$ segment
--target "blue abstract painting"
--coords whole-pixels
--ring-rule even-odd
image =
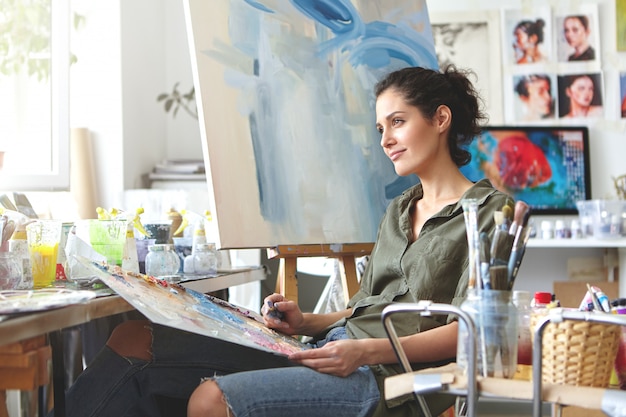
[[[414,178],[397,176],[391,163],[382,151],[375,123],[373,85],[390,71],[409,66],[438,67],[425,0],[187,0],[185,7],[205,158],[218,244],[223,248],[256,248],[287,244],[348,243],[375,241],[378,224],[390,200],[418,180]]]

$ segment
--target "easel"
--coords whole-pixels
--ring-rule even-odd
[[[373,249],[374,243],[356,243],[354,244],[319,244],[297,245],[281,245],[267,249],[268,259],[280,258],[280,265],[276,285],[276,291],[292,301],[298,302],[298,291],[296,270],[298,257],[330,257],[339,259],[341,280],[344,295],[346,302],[358,291],[359,285],[356,269],[356,258],[369,255]]]

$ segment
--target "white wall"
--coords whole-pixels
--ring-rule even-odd
[[[170,92],[175,82],[180,82],[181,90],[186,92],[193,85],[183,12],[183,0],[72,0],[72,7],[87,19],[85,27],[72,35],[72,49],[79,61],[71,68],[71,127],[85,127],[90,128],[94,147],[99,205],[105,207],[118,206],[124,189],[142,188],[142,175],[151,171],[155,163],[166,158],[201,158],[200,134],[197,120],[181,112],[174,118],[163,110],[163,104],[155,101],[159,93]]]

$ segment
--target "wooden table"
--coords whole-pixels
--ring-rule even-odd
[[[65,417],[65,368],[63,354],[64,350],[62,333],[63,329],[82,324],[100,318],[130,311],[135,308],[120,296],[116,295],[94,298],[88,302],[39,312],[27,313],[0,322],[0,346],[42,335],[48,335],[52,351],[53,378],[54,390],[54,397],[55,417]],[[183,281],[181,285],[203,293],[211,292],[246,283],[265,279],[265,271],[261,266],[251,268],[240,268],[222,272],[216,277]]]

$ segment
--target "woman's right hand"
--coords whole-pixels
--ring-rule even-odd
[[[265,325],[270,328],[278,330],[285,334],[292,335],[299,334],[298,330],[304,322],[304,316],[297,303],[286,299],[280,294],[274,293],[264,299],[263,305],[261,309]]]

